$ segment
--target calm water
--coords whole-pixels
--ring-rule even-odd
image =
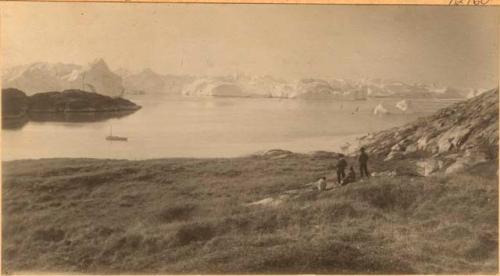
[[[380,130],[406,123],[452,103],[452,101],[440,101],[412,100],[414,108],[410,114],[394,114],[380,117],[372,115],[372,110],[380,101],[390,110],[398,100],[372,100],[357,102],[316,101],[294,100],[221,98],[170,98],[158,100],[137,97],[132,100],[142,105],[142,109],[133,114],[120,118],[97,122],[82,123],[54,122],[29,122],[19,130],[2,130],[2,160],[55,157],[82,157],[139,159],[173,157],[224,157],[239,156],[274,148],[286,149],[298,152],[307,152],[317,150],[338,150],[340,145],[358,135]],[[104,139],[109,133],[111,125],[115,135],[128,137],[128,142],[109,142]],[[360,112],[352,114],[358,107]]]

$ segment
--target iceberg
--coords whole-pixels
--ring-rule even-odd
[[[374,108],[373,113],[375,115],[379,115],[377,116],[385,115],[389,114],[389,111],[380,103]]]
[[[410,105],[409,101],[405,100],[404,100],[397,102],[395,106],[400,110],[404,112],[408,112],[410,107]]]

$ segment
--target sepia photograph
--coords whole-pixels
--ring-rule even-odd
[[[242,4],[220,3],[0,2],[2,235],[1,240],[1,274],[26,274],[352,274],[498,274],[498,266],[498,166],[500,6],[485,5],[489,1],[455,1],[441,5]]]

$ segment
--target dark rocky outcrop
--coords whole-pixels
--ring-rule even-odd
[[[62,92],[48,92],[35,94],[29,98],[29,112],[32,113],[44,112],[42,113],[65,112],[112,112],[128,110],[136,110],[141,107],[128,100],[121,98],[113,98],[95,93],[92,93],[79,90],[66,90]]]
[[[39,121],[52,121],[85,122],[98,121],[116,117],[121,117],[129,114],[141,108],[141,107],[130,101],[122,98],[114,98],[80,90],[67,90],[60,92],[52,92],[38,93],[29,97],[22,91],[12,88],[2,89],[2,115],[4,128],[18,128],[23,126],[28,120]]]
[[[28,109],[29,99],[24,92],[14,88],[2,89],[2,118],[7,119],[17,119],[26,116],[27,111]]]
[[[365,147],[367,151],[373,155],[384,156],[386,160],[395,160],[410,157],[418,160],[417,165],[421,174],[426,175],[442,171],[449,173],[456,172],[489,160],[496,160],[498,156],[498,129],[499,93],[497,88],[476,97],[455,104],[440,110],[433,115],[425,117],[406,125],[362,137],[354,147],[350,148],[351,153],[355,151],[361,146]]]

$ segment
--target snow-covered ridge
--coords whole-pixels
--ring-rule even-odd
[[[53,91],[59,91],[69,89],[80,89],[105,95],[115,97],[121,96],[124,91],[121,77],[111,71],[103,59],[98,59],[93,62],[85,66],[73,64],[53,63],[37,63],[9,68],[2,73],[2,83],[4,88],[16,88],[25,92],[30,95],[42,92]]]
[[[480,92],[471,93],[471,90],[448,87],[436,87],[435,85],[415,84],[408,84],[400,81],[372,80],[365,80],[357,81],[338,79],[332,79],[328,80],[311,78],[300,79],[291,81],[286,81],[274,78],[270,76],[253,76],[237,75],[239,76],[217,77],[205,77],[197,79],[183,88],[182,94],[189,96],[231,96],[287,98],[314,99],[333,99],[356,100],[364,100],[369,97],[374,98],[394,97],[403,98],[429,98],[448,99],[453,98],[457,99],[472,95],[479,95]],[[407,109],[408,107],[401,106],[397,109]]]

